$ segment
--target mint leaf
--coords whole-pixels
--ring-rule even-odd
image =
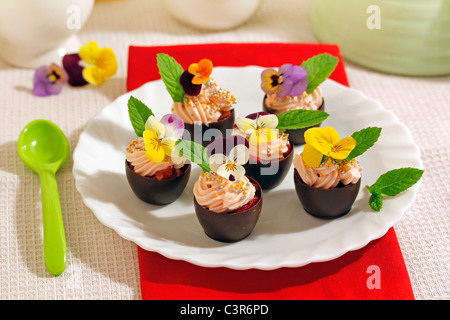
[[[182,156],[194,163],[198,164],[202,168],[203,172],[207,172],[211,171],[209,164],[209,157],[208,159],[206,148],[199,144],[195,142],[186,140],[180,140],[176,142],[176,147],[181,156]]]
[[[383,199],[381,194],[375,193],[371,195],[369,200],[369,204],[372,209],[379,212],[382,208],[383,204]]]
[[[305,110],[300,109],[296,110],[290,110],[278,115],[278,124],[277,129],[283,130],[290,129],[299,129],[308,127],[316,125],[322,122],[328,118],[329,114],[323,111],[319,110]]]
[[[372,186],[366,186],[371,194],[369,201],[369,204],[372,209],[376,211],[380,211],[383,205],[383,194],[389,196],[394,196],[406,190],[417,182],[421,178],[424,171],[420,169],[407,167],[392,170],[382,174]]]
[[[129,117],[135,132],[137,136],[142,137],[143,133],[145,130],[145,124],[148,118],[152,115],[154,115],[152,111],[142,102],[136,98],[130,95],[128,102],[128,111]]]
[[[406,190],[413,185],[421,178],[424,171],[419,169],[407,167],[405,168],[395,169],[387,172],[380,176],[375,183],[368,190],[372,192],[375,191],[379,191],[379,193],[389,196],[394,196]]]
[[[378,139],[381,133],[382,128],[374,127],[368,127],[352,134],[352,137],[356,140],[356,144],[355,148],[351,151],[349,155],[345,160],[349,161],[361,155],[374,145]]]
[[[171,96],[174,102],[181,102],[184,96],[184,92],[182,86],[179,81],[181,76],[184,71],[183,67],[172,57],[168,55],[163,53],[159,53],[156,58],[157,60],[157,66],[162,79],[165,85],[167,90]]]
[[[369,187],[367,186],[368,189],[371,194],[381,194],[381,187],[375,184],[373,184],[373,185]]]
[[[302,63],[301,66],[305,68],[308,72],[307,78],[308,82],[308,86],[305,93],[309,94],[312,93],[316,88],[330,76],[335,69],[339,61],[338,58],[326,53],[320,54],[310,58]]]

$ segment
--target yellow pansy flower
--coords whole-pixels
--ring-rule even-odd
[[[250,137],[249,141],[251,145],[257,146],[262,143],[270,142],[277,139],[279,134],[275,131],[271,129],[265,128],[259,128],[261,129],[256,129],[250,136]]]
[[[350,153],[356,146],[356,140],[352,137],[348,137],[341,139],[338,132],[333,127],[326,127],[322,128],[314,128],[308,129],[305,133],[305,146],[303,152],[303,159],[308,166],[313,167],[317,167],[321,163],[323,155],[328,156],[336,160],[343,160],[347,158]]]
[[[95,85],[100,85],[108,78],[113,76],[117,72],[118,66],[115,53],[111,48],[100,48],[96,42],[90,41],[81,47],[79,54],[80,58],[88,65],[83,69],[82,74],[83,78],[88,82]]]
[[[276,115],[263,113],[255,113],[245,117],[238,117],[236,121],[236,125],[241,131],[250,136],[249,139],[250,144],[257,146],[261,143],[269,142],[278,138],[278,133],[276,129],[278,123],[278,119]]]
[[[154,116],[150,116],[146,122],[145,127],[146,130],[143,133],[143,137],[145,145],[146,155],[151,161],[156,162],[163,162],[166,157],[171,157],[173,154],[173,150],[175,146],[176,142],[179,138],[176,132],[172,131],[170,124],[166,124],[165,121],[168,117],[163,117],[162,122],[158,121]]]

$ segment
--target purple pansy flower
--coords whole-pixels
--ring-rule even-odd
[[[38,68],[35,72],[34,76],[33,93],[37,96],[46,96],[59,94],[63,88],[63,84],[68,81],[68,76],[66,72],[59,66],[53,63],[49,66],[42,66]]]
[[[196,96],[200,94],[202,86],[201,84],[193,84],[192,81],[194,77],[195,76],[187,71],[186,69],[180,77],[180,84],[182,85],[184,92],[188,95],[192,96]]]
[[[300,66],[289,64],[285,64],[280,67],[278,71],[274,69],[266,69],[261,74],[261,87],[264,92],[269,95],[276,94],[278,97],[283,98],[289,95],[292,96],[297,96],[303,93],[307,89],[308,85],[307,75],[308,73],[306,69]]]
[[[84,67],[80,63],[82,60],[77,52],[73,54],[66,54],[63,58],[62,62],[63,66],[67,73],[69,77],[68,83],[72,86],[83,86],[89,84],[84,78],[82,74]]]

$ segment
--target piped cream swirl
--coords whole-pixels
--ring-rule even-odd
[[[211,77],[202,87],[200,94],[197,96],[193,96],[185,95],[183,102],[175,102],[172,107],[172,113],[180,117],[185,123],[192,124],[203,124],[207,125],[219,121],[219,120],[223,113],[233,110],[236,99],[234,94],[227,90],[219,87]]]
[[[251,158],[259,159],[265,161],[270,161],[278,159],[283,159],[284,155],[289,149],[289,141],[287,135],[279,132],[277,139],[267,142],[261,143],[257,146],[249,143],[249,154]],[[234,128],[233,135],[239,135],[248,138],[246,134],[237,128]]]
[[[128,145],[127,149],[126,158],[127,160],[133,168],[134,172],[142,176],[153,176],[159,171],[165,170],[173,165],[177,169],[181,168],[185,164],[175,164],[165,161],[157,163],[150,160],[146,155],[145,145],[144,140],[141,136]]]
[[[220,176],[213,172],[208,173],[202,173],[197,181],[195,182],[193,191],[196,201],[202,206],[206,207],[211,211],[218,213],[227,212],[231,212],[243,206],[253,199],[256,191],[255,188],[246,176],[237,181],[230,181]]]
[[[284,154],[288,151],[288,147],[289,143],[288,139],[283,136],[279,136],[278,138],[269,142],[260,143],[260,144],[256,146],[252,144],[249,145],[249,152],[251,157],[259,159],[265,161],[269,161],[278,159],[282,159]]]
[[[309,110],[318,110],[321,106],[323,102],[323,97],[321,87],[317,87],[310,95],[305,93],[301,95],[297,96],[288,96],[284,98],[280,98],[275,95],[277,94],[268,95],[265,100],[265,104],[267,108],[271,111],[276,114],[280,114],[287,111],[292,110],[300,109]]]
[[[320,166],[314,168],[310,167],[305,164],[301,153],[297,153],[294,157],[293,162],[294,166],[304,183],[315,188],[326,189],[335,188],[340,182],[345,185],[354,184],[361,178],[361,174],[362,168],[359,164],[356,159],[349,161],[341,161],[339,163],[328,157],[326,159]]]

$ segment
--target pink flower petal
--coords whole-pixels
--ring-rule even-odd
[[[173,114],[166,114],[161,118],[160,123],[164,125],[165,129],[165,135],[166,137],[170,137],[176,140],[180,139],[183,135],[184,131],[184,124],[183,120],[179,117]]]

